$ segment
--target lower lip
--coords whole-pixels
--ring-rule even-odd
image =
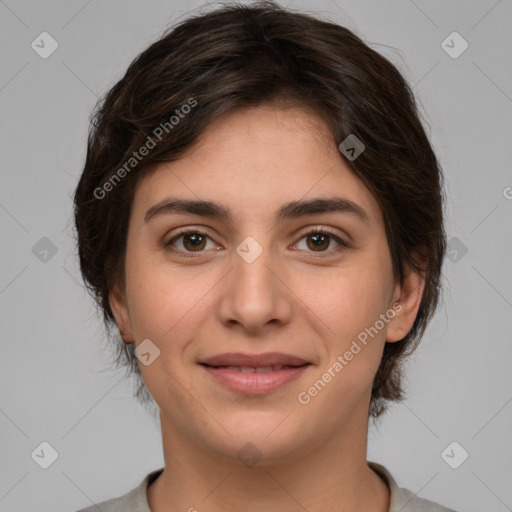
[[[202,365],[217,381],[229,389],[236,392],[244,394],[253,395],[264,394],[275,390],[287,383],[299,378],[310,365],[309,364],[300,367],[286,368],[274,371],[263,373],[254,372],[252,373],[244,373],[221,367],[218,368]]]

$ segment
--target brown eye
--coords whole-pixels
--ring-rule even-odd
[[[206,247],[208,240],[211,240],[209,236],[197,230],[187,230],[179,233],[168,242],[165,245],[177,253],[191,253],[195,252],[198,253],[202,252]]]
[[[324,250],[328,248],[330,243],[330,236],[322,233],[315,233],[306,237],[308,241],[307,245],[310,249],[314,250],[318,249],[320,250]]]
[[[186,249],[192,251],[201,250],[204,248],[206,241],[206,237],[198,233],[194,233],[192,234],[187,234],[183,235],[183,244]]]
[[[329,254],[350,247],[348,243],[344,242],[340,237],[324,228],[317,228],[303,234],[299,242],[293,247],[296,249],[304,250],[308,252],[325,253]],[[305,249],[300,247],[301,241],[306,238]],[[335,241],[335,247],[331,249],[331,247]]]

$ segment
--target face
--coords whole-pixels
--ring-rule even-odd
[[[342,158],[324,122],[306,108],[280,108],[268,105],[227,114],[211,124],[200,140],[181,160],[162,164],[140,181],[134,197],[127,240],[125,288],[113,290],[109,299],[124,341],[135,343],[142,356],[140,366],[146,385],[160,408],[162,427],[173,438],[232,459],[250,441],[268,459],[294,458],[341,434],[352,435],[367,422],[372,381],[380,362],[385,341],[401,340],[412,326],[421,297],[422,280],[411,274],[402,287],[395,283],[382,215],[374,197]]]

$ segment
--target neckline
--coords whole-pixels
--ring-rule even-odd
[[[380,464],[372,461],[367,461],[367,465],[377,474],[388,488],[390,499],[390,504],[389,511],[391,512],[396,504],[396,500],[398,499],[397,492],[397,484],[393,477],[387,469],[387,468]],[[148,512],[152,512],[149,507],[148,496],[147,492],[149,488],[160,476],[163,472],[165,468],[160,468],[148,474],[142,483],[139,489],[142,500]]]

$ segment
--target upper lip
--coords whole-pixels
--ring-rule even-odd
[[[204,364],[210,366],[228,366],[251,367],[262,367],[283,365],[294,366],[301,366],[305,364],[309,364],[309,362],[299,357],[283,353],[273,352],[258,354],[253,355],[241,353],[227,353],[221,354],[199,361],[200,364]]]

